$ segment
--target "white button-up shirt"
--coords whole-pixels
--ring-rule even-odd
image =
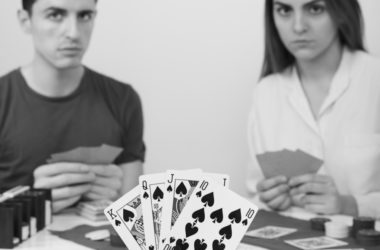
[[[249,168],[247,185],[250,192],[255,192],[257,182],[264,177],[256,159],[256,155],[271,151],[279,151],[285,149],[294,150],[299,149],[324,161],[320,172],[332,176],[341,195],[353,195],[357,201],[360,215],[373,216],[380,218],[380,60],[360,51],[352,52],[344,48],[342,59],[337,71],[333,77],[329,92],[320,109],[316,120],[312,113],[295,68],[291,67],[281,73],[273,74],[262,79],[255,89],[254,94],[248,129],[249,142],[253,163]]]

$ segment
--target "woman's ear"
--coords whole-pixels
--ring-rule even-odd
[[[29,13],[25,10],[18,10],[17,14],[19,22],[21,27],[25,33],[30,34],[31,32],[31,22]]]

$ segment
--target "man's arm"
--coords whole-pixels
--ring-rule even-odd
[[[123,173],[122,185],[120,191],[120,196],[121,196],[133,189],[138,183],[139,176],[142,175],[143,171],[143,165],[141,161],[137,160],[132,162],[121,164],[119,166],[121,169]]]

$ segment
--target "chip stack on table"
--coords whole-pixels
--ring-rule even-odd
[[[106,218],[103,212],[105,208],[112,204],[112,202],[108,200],[99,200],[97,201],[85,201],[78,203],[77,208],[77,214],[86,218],[92,221],[102,221],[106,220]]]

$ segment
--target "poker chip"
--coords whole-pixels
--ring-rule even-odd
[[[365,246],[375,246],[380,245],[380,232],[372,229],[362,229],[358,231],[356,235],[356,240],[358,244]]]
[[[363,229],[374,230],[375,228],[375,221],[373,218],[369,217],[355,217],[353,221],[352,232],[352,236],[355,238],[358,232],[358,231]]]
[[[349,235],[349,226],[345,224],[339,222],[335,222],[329,221],[331,222],[327,222],[324,224],[325,228],[325,235],[332,238],[347,238]]]
[[[325,223],[331,221],[330,219],[322,217],[318,217],[310,219],[310,223],[311,229],[319,231],[325,231]]]
[[[117,247],[121,247],[125,248],[126,247],[124,243],[120,237],[116,232],[115,230],[110,230],[110,242],[111,246]]]

